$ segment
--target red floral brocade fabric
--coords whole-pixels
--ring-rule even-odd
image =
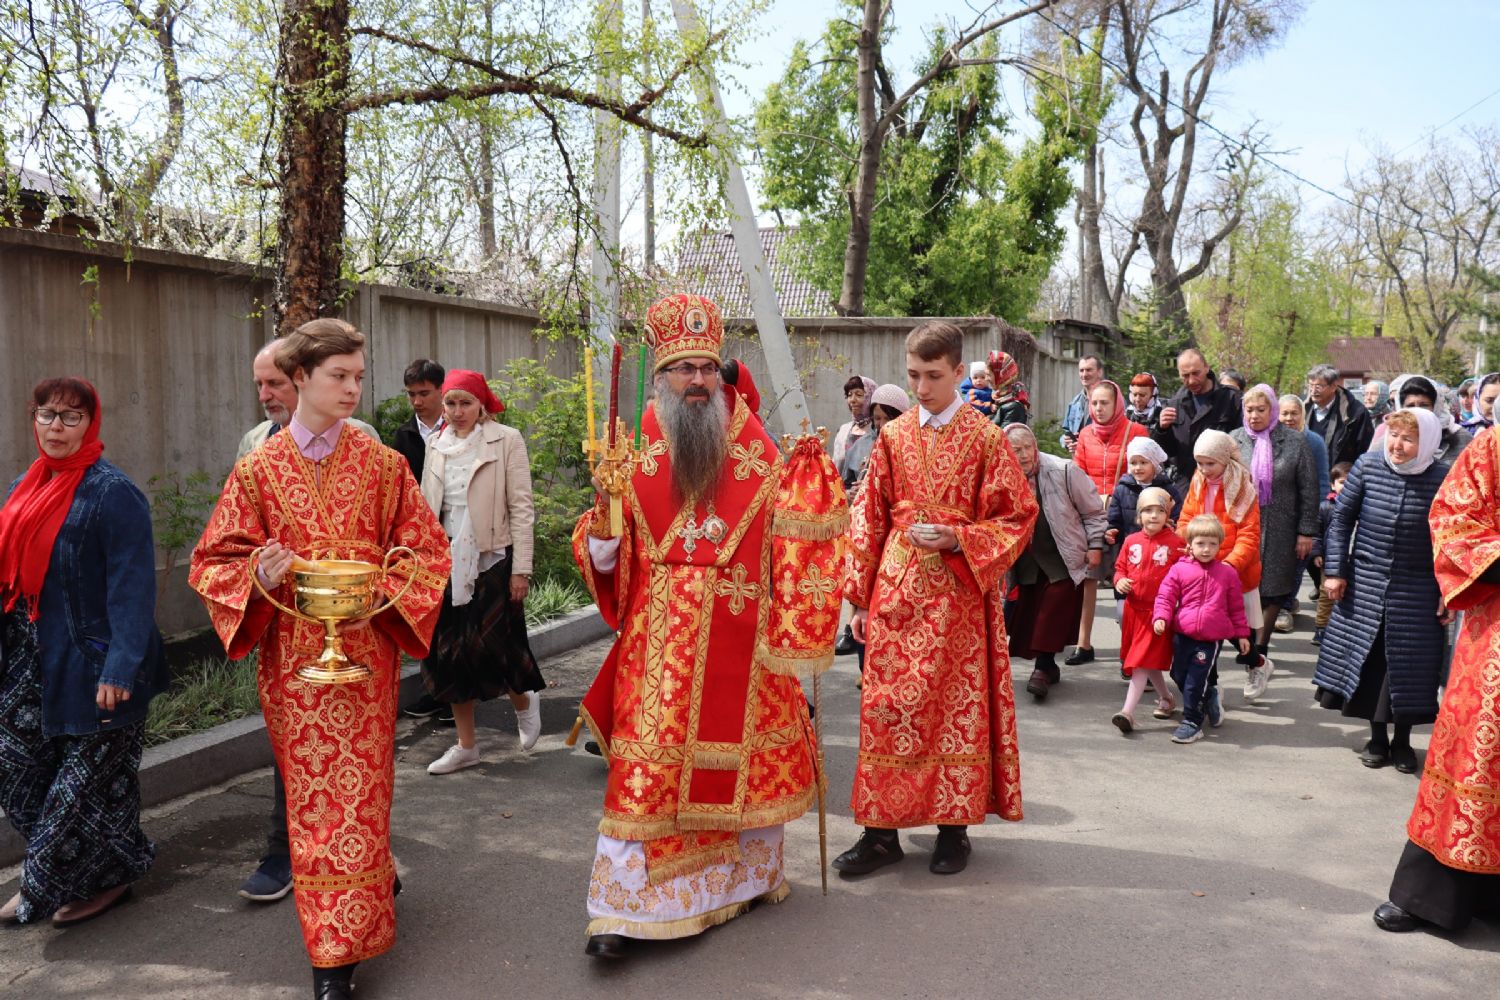
[[[277,434],[237,463],[192,558],[189,581],[202,598],[230,657],[240,658],[259,645],[258,687],[274,754],[285,783],[295,899],[305,942],[313,966],[331,967],[372,958],[393,946],[396,928],[389,832],[400,651],[418,658],[426,655],[450,568],[449,542],[399,454],[365,435],[345,429],[330,456],[315,465],[300,453],[290,433]],[[278,611],[252,587],[249,554],[274,538],[307,559],[352,559],[379,564],[391,548],[402,544],[416,551],[416,563],[398,558],[381,588],[383,597],[394,596],[409,576],[413,583],[401,599],[362,626],[341,627],[346,655],[374,672],[370,681],[325,686],[299,681],[294,671],[322,652],[324,627]],[[292,605],[292,587],[285,582],[273,593],[282,604]]]
[[[916,407],[884,427],[871,453],[866,481],[852,509],[844,594],[855,606],[869,608],[858,761],[851,798],[855,819],[862,826],[897,828],[936,824],[973,825],[991,813],[1009,820],[1022,819],[1019,754],[1002,595],[1003,578],[1029,540],[1039,508],[1003,432],[970,407],[961,407],[952,421],[941,429],[920,426]],[[915,522],[951,525],[960,541],[959,553],[916,549],[906,531]]]
[[[1500,874],[1500,587],[1477,580],[1500,556],[1500,436],[1491,428],[1478,436],[1459,456],[1436,495],[1429,516],[1434,543],[1435,569],[1447,607],[1465,612],[1439,714],[1434,727],[1415,804],[1407,826],[1408,837],[1450,868],[1486,874]]]

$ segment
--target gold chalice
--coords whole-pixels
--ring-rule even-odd
[[[292,576],[295,609],[283,605],[261,585],[257,571],[261,548],[252,553],[249,562],[251,580],[258,591],[278,609],[299,619],[322,624],[325,630],[324,648],[317,660],[298,667],[297,676],[305,682],[320,684],[341,684],[365,681],[373,675],[366,665],[352,663],[345,654],[338,629],[339,623],[352,623],[368,619],[401,599],[409,589],[414,579],[413,571],[395,597],[376,606],[377,587],[389,574],[392,557],[403,552],[415,563],[416,553],[405,545],[389,550],[381,565],[361,561],[331,559],[310,561],[294,558]]]

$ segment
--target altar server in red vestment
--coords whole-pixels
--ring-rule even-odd
[[[200,594],[230,658],[242,658],[259,644],[258,678],[261,701],[278,766],[284,776],[295,897],[305,943],[314,969],[314,996],[323,1000],[350,997],[354,964],[383,953],[394,944],[396,874],[388,843],[400,654],[426,656],[449,570],[449,542],[398,453],[347,425],[362,392],[364,335],[342,320],[320,319],[305,324],[284,340],[275,362],[299,387],[298,405],[285,433],[276,434],[238,461],[192,558],[189,583]],[[250,555],[259,548],[260,583],[284,604],[292,604],[289,569],[294,555],[306,559],[350,559],[379,564],[396,545],[412,548],[418,560],[396,560],[379,598],[396,595],[409,575],[413,582],[402,598],[365,623],[341,627],[346,655],[374,671],[368,681],[334,685],[309,684],[295,677],[297,668],[317,657],[323,646],[323,626],[278,612],[252,585]]]
[[[1458,932],[1476,915],[1500,913],[1500,688],[1500,522],[1500,432],[1493,428],[1481,432],[1458,456],[1434,498],[1428,517],[1434,544],[1434,566],[1442,596],[1434,615],[1464,611],[1447,683],[1429,746],[1416,801],[1406,827],[1408,839],[1394,876],[1388,899],[1373,912],[1376,924],[1387,931],[1408,931],[1425,926]]]
[[[857,608],[851,621],[854,637],[867,643],[860,716],[859,753],[851,800],[855,818],[865,829],[856,844],[833,862],[845,874],[864,874],[902,859],[898,829],[937,824],[939,832],[929,869],[939,875],[963,871],[971,850],[966,828],[993,814],[1009,820],[1022,819],[1019,758],[1001,582],[1029,540],[1039,509],[1005,434],[962,400],[955,389],[964,374],[962,332],[951,323],[927,322],[913,330],[906,341],[909,386],[919,405],[883,427],[868,463],[865,483],[853,507],[844,596]]]
[[[748,372],[734,362],[719,366],[723,329],[717,305],[701,296],[680,294],[656,302],[646,314],[647,336],[655,350],[654,400],[642,418],[641,456],[624,498],[623,534],[614,537],[604,498],[580,519],[574,533],[575,556],[603,616],[620,633],[583,703],[583,715],[608,758],[608,779],[589,891],[587,954],[599,959],[622,959],[634,940],[691,936],[744,912],[753,902],[780,902],[790,890],[783,873],[783,824],[803,814],[814,800],[818,776],[807,700],[797,678],[831,665],[839,608],[837,587],[848,514],[842,484],[818,437],[804,435],[784,458],[756,415],[758,398]]]

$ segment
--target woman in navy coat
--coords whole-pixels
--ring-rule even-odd
[[[1361,754],[1362,763],[1371,768],[1393,764],[1406,774],[1416,771],[1416,758],[1409,741],[1411,726],[1431,724],[1436,718],[1447,614],[1435,578],[1428,516],[1431,503],[1449,467],[1433,460],[1442,436],[1440,421],[1429,411],[1413,407],[1389,416],[1383,450],[1359,457],[1333,509],[1324,554],[1324,589],[1337,602],[1325,632],[1314,679],[1320,705],[1371,722],[1371,737]],[[1387,734],[1387,724],[1395,724],[1394,739]]]

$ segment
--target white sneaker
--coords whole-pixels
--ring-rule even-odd
[[[528,708],[516,710],[518,733],[522,749],[530,751],[537,742],[541,734],[540,697],[540,691],[530,691],[528,695]]]
[[[441,757],[429,764],[427,771],[430,775],[442,775],[447,774],[478,765],[480,761],[480,755],[477,747],[464,749],[460,744],[455,744],[446,751]]]
[[[1275,632],[1285,634],[1293,632],[1295,628],[1295,623],[1293,614],[1290,610],[1282,609],[1278,614],[1275,620],[1273,628]]]
[[[1246,682],[1243,692],[1245,698],[1249,701],[1253,701],[1259,698],[1264,692],[1274,671],[1274,664],[1270,658],[1263,656],[1261,666],[1247,668]]]

